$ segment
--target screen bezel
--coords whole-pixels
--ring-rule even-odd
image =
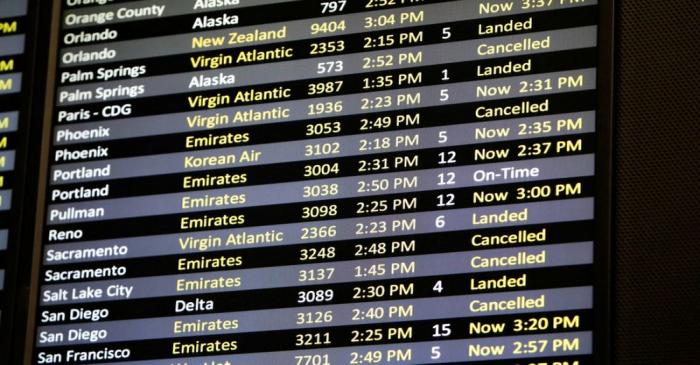
[[[614,98],[615,46],[615,0],[600,0],[598,4],[599,10],[598,39],[598,56],[597,79],[598,107],[596,125],[596,185],[594,221],[596,226],[594,250],[595,285],[594,290],[594,327],[593,356],[595,364],[612,364],[612,314],[611,310],[613,270],[612,263],[613,226],[612,218],[613,204],[614,148]]]

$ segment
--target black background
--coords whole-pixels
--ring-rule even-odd
[[[615,364],[648,364],[691,365],[700,363],[700,213],[700,123],[700,73],[698,69],[700,2],[693,0],[655,1],[617,0],[615,133],[614,216],[613,351]]]

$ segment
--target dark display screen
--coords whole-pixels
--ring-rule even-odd
[[[597,276],[604,261],[597,206],[602,203],[599,160],[601,152],[599,95],[599,4],[595,0],[454,1],[363,0],[305,1],[275,0],[177,0],[111,1],[61,0],[59,18],[49,159],[36,316],[34,364],[252,365],[271,364],[315,365],[484,363],[489,364],[592,364],[605,326],[596,303],[606,283]]]
[[[8,280],[11,276],[9,272],[18,240],[18,212],[21,199],[18,190],[21,185],[22,175],[19,161],[24,143],[20,133],[26,129],[27,120],[23,114],[23,74],[30,69],[26,66],[29,62],[24,55],[26,48],[26,32],[29,25],[27,17],[27,0],[6,0],[0,2],[0,353],[7,337],[5,332],[11,294],[12,281]]]

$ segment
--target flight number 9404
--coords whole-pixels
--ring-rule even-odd
[[[310,35],[327,34],[341,32],[346,30],[346,20],[341,20],[339,21],[328,21],[317,23],[312,23],[310,27]]]

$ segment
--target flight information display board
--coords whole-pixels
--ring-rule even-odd
[[[492,364],[592,364],[606,334],[603,301],[606,241],[598,209],[605,201],[602,143],[610,122],[601,117],[600,7],[596,0],[370,0],[354,1],[230,0],[56,1],[56,70],[50,85],[55,106],[46,120],[52,127],[45,179],[41,266],[35,282],[36,315],[32,364],[185,364],[298,365],[483,363]]]

